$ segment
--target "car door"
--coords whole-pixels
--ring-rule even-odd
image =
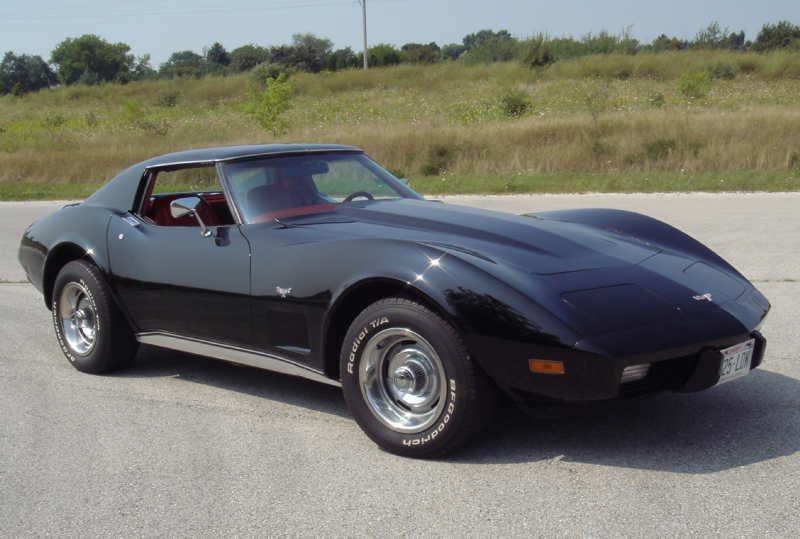
[[[332,293],[331,289],[334,273],[330,267],[319,263],[321,250],[334,249],[332,240],[338,236],[335,230],[308,227],[286,227],[276,223],[260,223],[241,227],[252,246],[252,299],[254,338],[254,346],[256,350],[276,355],[318,370],[322,370],[322,326],[324,315],[330,305]]]
[[[204,177],[203,181],[160,181],[176,170],[151,171],[148,179],[147,200],[140,205],[140,209],[129,214],[114,216],[109,223],[108,240],[112,284],[139,332],[162,332],[204,341],[252,348],[253,341],[250,301],[250,245],[230,215],[224,193],[219,186],[212,166],[200,171],[177,170],[184,175],[197,173]],[[203,200],[204,204],[212,203],[214,210],[199,219],[194,214],[177,219],[170,216],[170,202],[188,198]],[[208,228],[205,235],[201,221]]]

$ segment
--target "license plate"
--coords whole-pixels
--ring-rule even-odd
[[[716,386],[745,376],[749,373],[755,344],[755,339],[751,339],[745,342],[726,349],[721,351],[723,359],[720,371],[720,378]]]

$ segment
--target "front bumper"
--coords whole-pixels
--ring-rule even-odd
[[[747,334],[714,346],[704,346],[689,354],[680,354],[665,358],[658,357],[647,360],[641,357],[624,359],[592,358],[573,357],[565,365],[566,375],[532,375],[528,373],[516,380],[527,380],[531,383],[511,385],[508,389],[512,398],[524,407],[538,407],[544,405],[579,404],[602,404],[657,394],[664,391],[685,392],[703,391],[718,384],[723,357],[720,350],[752,338],[756,340],[750,367],[751,371],[762,363],[766,347],[766,340],[758,330]],[[649,368],[645,377],[629,382],[622,382],[624,368],[649,363]]]

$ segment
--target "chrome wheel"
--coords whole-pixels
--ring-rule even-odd
[[[446,400],[447,389],[445,373],[440,358],[432,346],[419,334],[405,328],[391,328],[380,332],[370,339],[363,349],[363,358],[359,370],[359,383],[363,396],[371,411],[380,422],[395,431],[405,433],[417,433],[429,428],[439,417]]]
[[[72,352],[81,356],[86,356],[93,350],[97,334],[97,320],[96,307],[91,296],[81,284],[74,282],[70,282],[63,288],[58,305],[58,321],[63,336]]]

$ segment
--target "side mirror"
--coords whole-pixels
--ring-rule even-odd
[[[409,179],[407,178],[399,178],[398,181],[399,181],[406,186],[409,186]]]
[[[170,211],[173,218],[178,219],[191,215],[194,215],[198,222],[202,230],[202,235],[205,237],[209,237],[213,234],[208,229],[202,220],[198,211],[204,202],[200,197],[192,196],[173,200],[170,204]]]

